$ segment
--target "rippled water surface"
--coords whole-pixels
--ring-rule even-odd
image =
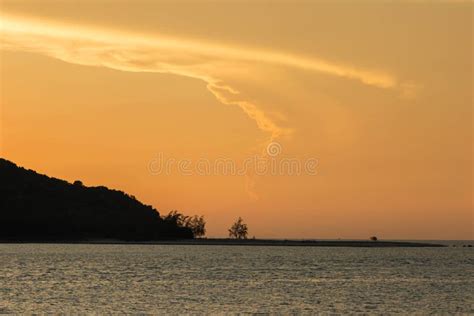
[[[0,313],[29,312],[125,312],[129,313],[228,312],[275,312],[279,313],[352,312],[379,313],[383,312],[450,313],[474,313],[474,256],[473,248],[321,248],[297,247],[194,246],[148,245],[74,245],[2,244],[0,248]]]

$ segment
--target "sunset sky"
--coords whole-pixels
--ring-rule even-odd
[[[79,179],[87,186],[103,185],[125,191],[164,213],[177,209],[187,214],[203,214],[207,220],[208,237],[226,236],[228,228],[239,215],[248,223],[250,236],[276,238],[367,238],[373,234],[385,239],[473,239],[473,51],[473,2],[463,1],[73,1],[0,1],[0,78],[1,130],[0,155],[22,166],[68,181]],[[210,161],[226,159],[240,167],[246,159],[254,157],[280,162],[283,158],[298,162],[317,161],[316,174],[258,174],[251,170],[240,175],[183,173],[173,167],[170,173],[156,174],[151,167],[160,158],[176,161]],[[267,153],[268,144],[278,145],[277,156]]]

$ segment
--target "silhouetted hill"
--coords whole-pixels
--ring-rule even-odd
[[[137,241],[184,238],[193,238],[192,233],[190,229],[178,226],[173,222],[163,220],[155,209],[142,203],[123,192],[109,189],[105,187],[86,187],[77,181],[73,184],[66,181],[39,174],[34,171],[22,168],[7,160],[0,158],[0,240],[25,241],[49,241],[80,240],[115,239],[130,241]]]

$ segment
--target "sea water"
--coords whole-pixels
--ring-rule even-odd
[[[453,247],[441,248],[342,248],[243,246],[123,245],[36,244],[0,244],[0,313],[47,313],[54,312],[77,313],[275,313],[397,313],[474,313],[474,248]]]

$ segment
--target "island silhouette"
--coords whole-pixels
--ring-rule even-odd
[[[191,229],[179,226],[176,221],[163,219],[158,211],[151,206],[143,204],[133,196],[120,191],[107,188],[103,186],[91,187],[84,186],[80,180],[70,183],[64,180],[53,178],[18,166],[13,162],[0,158],[0,239],[6,241],[63,241],[96,240],[148,241],[170,239],[186,239],[193,238],[193,233]]]
[[[47,176],[19,166],[8,160],[0,158],[0,242],[108,243],[145,243],[175,245],[218,245],[241,246],[318,246],[341,247],[438,247],[443,245],[428,243],[397,241],[380,241],[374,236],[367,240],[327,240],[247,239],[247,227],[240,217],[229,230],[229,238],[194,238],[205,235],[205,223],[202,216],[186,216],[176,211],[163,216],[152,206],[143,204],[133,196],[121,191],[108,188],[104,186],[87,187],[79,179],[71,183],[67,181]]]

